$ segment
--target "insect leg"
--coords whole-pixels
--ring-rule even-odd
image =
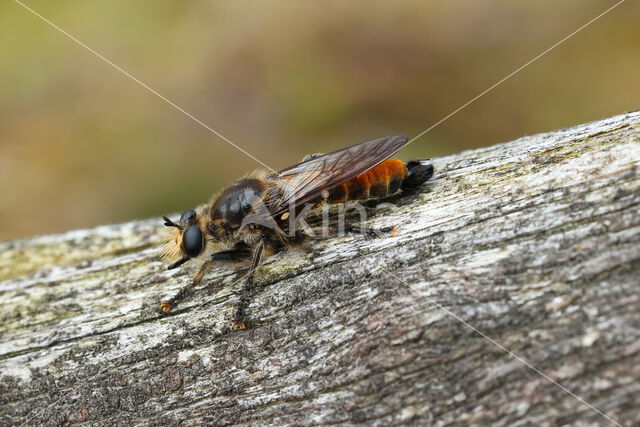
[[[170,270],[178,267],[189,261],[191,259],[188,257],[184,257],[182,258],[168,266],[167,269]]]
[[[363,234],[363,235],[375,237],[382,237],[388,234],[393,236],[397,235],[397,229],[400,228],[396,225],[378,228],[363,226],[356,224],[352,224],[346,223],[341,231],[340,227],[325,229],[322,227],[316,227],[309,230],[298,230],[288,241],[289,244],[293,246],[298,245],[309,239],[319,239],[331,236],[340,236],[343,232],[350,233]]]
[[[309,154],[304,157],[301,161],[301,163],[315,159],[322,156],[325,153],[312,153],[314,154]]]
[[[244,320],[246,306],[249,301],[251,294],[255,272],[259,264],[264,244],[264,236],[258,242],[254,249],[252,261],[237,307],[232,327],[234,329],[245,329],[246,327]]]
[[[221,262],[238,262],[245,261],[252,258],[252,253],[251,248],[245,247],[241,248],[218,252],[211,255],[211,260]]]
[[[201,265],[193,279],[189,284],[179,290],[178,293],[168,300],[161,302],[161,306],[164,312],[168,313],[176,306],[178,302],[182,300],[190,290],[201,282],[206,272],[214,262],[232,262],[245,261],[251,257],[251,251],[247,248],[242,248],[233,250],[223,251],[212,254],[210,258],[206,259]]]
[[[369,227],[363,226],[356,224],[345,224],[345,232],[357,233],[369,236],[376,236],[380,237],[385,234],[389,234],[393,236],[397,235],[398,226],[396,225],[378,228]]]

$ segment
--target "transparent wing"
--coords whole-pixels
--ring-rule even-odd
[[[290,205],[296,206],[308,202],[323,192],[339,185],[369,170],[388,158],[408,143],[408,137],[404,135],[394,135],[361,143],[333,152],[319,156],[281,170],[275,178],[283,192],[282,197],[269,209],[274,216],[289,210]]]

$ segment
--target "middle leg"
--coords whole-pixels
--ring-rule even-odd
[[[259,264],[264,246],[265,240],[263,236],[258,242],[255,247],[253,254],[252,262],[246,279],[243,288],[237,307],[232,326],[233,329],[245,329],[246,325],[244,320],[246,307],[251,297],[255,272]]]

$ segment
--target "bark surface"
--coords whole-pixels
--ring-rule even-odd
[[[375,238],[352,235],[310,241],[300,248],[265,259],[257,275],[257,289],[247,312],[253,326],[243,332],[229,329],[244,269],[216,266],[191,296],[168,315],[161,314],[159,300],[171,295],[192,278],[196,265],[168,271],[158,256],[164,230],[160,218],[0,243],[0,425],[83,423],[108,426],[116,424],[182,425],[251,423],[280,424],[366,423],[371,424],[611,424],[610,419],[624,425],[640,424],[640,111],[433,160],[436,171],[433,179],[414,193],[393,199],[374,213],[367,226],[400,225],[397,237]]]

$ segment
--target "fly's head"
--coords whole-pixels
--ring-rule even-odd
[[[167,216],[162,217],[165,221],[164,225],[173,229],[165,244],[162,253],[163,258],[170,260],[178,260],[169,267],[172,268],[182,264],[192,258],[198,257],[205,249],[207,243],[206,234],[206,222],[204,218],[193,210],[187,210],[181,214],[180,220],[176,222],[171,221]]]

